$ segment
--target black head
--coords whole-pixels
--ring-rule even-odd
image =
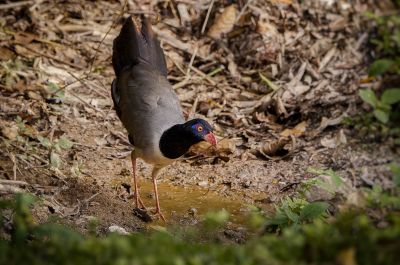
[[[160,140],[160,149],[163,155],[171,159],[175,159],[181,156],[187,152],[191,146],[201,141],[206,141],[216,147],[217,142],[213,132],[211,125],[206,121],[202,119],[193,119],[183,124],[179,124],[172,127],[164,132]]]
[[[214,146],[216,145],[216,141],[215,137],[213,133],[213,129],[210,124],[206,121],[202,119],[193,119],[183,124],[185,130],[190,134],[192,134],[193,137],[198,140],[198,142],[202,141],[206,141],[213,145]]]

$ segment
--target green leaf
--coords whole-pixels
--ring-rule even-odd
[[[323,213],[328,209],[329,205],[328,203],[324,202],[314,202],[305,206],[300,213],[300,218],[302,221],[306,221],[308,220],[310,221],[322,216]]]
[[[384,91],[381,97],[381,99],[382,103],[391,105],[396,103],[400,102],[400,88],[392,88]]]
[[[334,171],[335,170],[329,169],[326,170],[322,169],[317,169],[310,167],[309,169],[308,167],[308,172],[313,173],[319,175],[324,175],[329,176],[332,182],[332,183],[329,182],[323,179],[318,178],[312,179],[314,180],[313,182],[309,181],[313,185],[319,186],[329,192],[334,194],[338,187],[340,187],[343,183],[343,181],[339,174]]]
[[[51,143],[49,139],[46,137],[38,136],[37,138],[42,145],[47,148],[50,148],[51,147]]]
[[[223,225],[224,224],[228,221],[229,217],[229,214],[225,209],[221,209],[223,210],[215,212],[210,212],[206,214],[204,220],[204,224],[206,228],[216,228]]]
[[[374,20],[378,18],[379,16],[373,13],[374,12],[367,11],[362,14],[362,15],[370,19],[374,19]]]
[[[375,109],[373,113],[374,113],[374,115],[377,119],[383,123],[387,123],[389,120],[389,113],[379,109]]]
[[[389,70],[391,69],[394,64],[394,61],[386,59],[379,59],[381,60],[377,60],[370,65],[369,70],[369,76],[376,76],[381,75],[385,73]]]
[[[51,94],[54,95],[61,100],[63,100],[65,97],[65,91],[64,89],[60,89],[58,85],[54,83],[50,82],[49,83],[47,87],[47,91]]]
[[[289,220],[287,215],[284,212],[278,211],[273,218],[271,218],[266,221],[266,225],[268,226],[272,225],[283,226],[288,225]]]
[[[277,91],[279,88],[280,87],[275,84],[260,72],[259,71],[259,75],[262,81],[266,83],[273,91]]]
[[[57,168],[61,165],[61,161],[62,162],[60,157],[57,153],[53,152],[50,155],[50,160],[52,167]]]
[[[65,137],[61,137],[58,141],[59,142],[57,142],[59,146],[63,149],[69,149],[73,146],[73,142],[72,142],[66,138]]]
[[[370,89],[364,89],[366,90],[361,90],[360,89],[359,94],[363,101],[369,104],[373,107],[375,108],[377,106],[378,100],[376,97],[375,93]]]
[[[374,185],[372,188],[373,192],[380,194],[383,192],[381,191],[383,191],[381,186],[379,185]]]
[[[343,183],[343,182],[340,176],[333,170],[331,169],[326,170],[325,172],[331,179],[334,185],[337,187],[341,186]]]
[[[292,222],[297,223],[299,222],[299,215],[297,214],[289,208],[285,208],[283,209],[286,215]]]
[[[390,168],[392,172],[394,175],[394,182],[398,188],[399,186],[400,188],[400,165],[393,163],[391,165],[390,163]]]

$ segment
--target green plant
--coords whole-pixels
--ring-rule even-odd
[[[368,188],[363,189],[363,190],[366,195],[368,206],[377,209],[381,209],[386,208],[391,211],[396,210],[400,210],[400,198],[398,193],[394,192],[392,193],[388,191],[384,191],[381,186],[377,185],[373,185],[372,189]]]
[[[61,102],[64,101],[65,97],[65,90],[61,88],[56,84],[51,82],[49,82],[47,87],[46,88],[49,93],[54,96],[54,98],[57,102]]]
[[[65,137],[60,137],[57,141],[51,142],[49,138],[43,137],[39,135],[37,138],[40,143],[46,148],[50,149],[51,150],[50,155],[50,162],[53,167],[56,168],[60,167],[62,161],[60,157],[59,152],[63,149],[70,149],[73,145],[73,143]]]
[[[205,215],[204,220],[204,227],[209,230],[213,230],[222,226],[225,225],[229,218],[229,214],[224,208],[223,210],[215,212],[210,212]]]
[[[280,205],[276,207],[276,211],[274,217],[268,218],[265,224],[267,229],[271,230],[281,229],[285,227],[292,226],[298,226],[305,223],[311,222],[317,219],[322,219],[326,217],[326,211],[330,205],[325,202],[314,202],[310,203],[303,199],[297,198],[287,198],[282,200]]]
[[[312,222],[318,219],[324,219],[328,216],[327,211],[330,205],[326,202],[308,202],[306,194],[308,192],[312,192],[312,188],[316,186],[324,190],[333,195],[335,194],[337,190],[343,183],[342,179],[336,172],[331,169],[321,169],[309,168],[308,172],[321,176],[328,176],[329,179],[318,177],[303,181],[294,197],[295,198],[286,198],[281,201],[280,205],[275,206],[275,216],[267,218],[266,225],[267,229],[275,230],[290,226],[297,226],[301,224]]]
[[[309,190],[312,186],[317,186],[325,190],[333,195],[334,195],[337,190],[343,183],[343,181],[338,173],[331,169],[318,169],[310,167],[306,170],[310,173],[312,173],[318,175],[319,177],[303,181],[301,188],[298,192],[304,196],[304,192]],[[320,176],[328,176],[329,180],[321,178]]]
[[[396,164],[397,163],[394,163],[390,164],[390,170],[392,171],[393,175],[393,180],[396,186],[396,187],[400,189],[400,165]]]
[[[23,61],[19,58],[18,58],[14,60],[4,61],[0,62],[0,83],[4,84],[6,87],[10,87],[16,84],[21,78],[20,74],[19,73],[24,71],[28,68],[25,63],[24,61]]]
[[[365,16],[376,23],[376,33],[374,38],[372,38],[370,42],[375,46],[376,58],[374,62],[370,65],[368,73],[370,77],[374,77],[381,76],[382,80],[380,90],[384,90],[383,91],[379,99],[371,89],[360,90],[359,94],[363,101],[372,106],[374,117],[383,124],[387,124],[390,119],[399,118],[394,112],[396,109],[396,104],[400,102],[400,88],[392,85],[399,82],[400,68],[400,18],[397,14],[384,16],[375,14],[368,11]]]
[[[376,22],[376,37],[371,40],[371,43],[375,45],[377,51],[384,57],[386,57],[386,62],[376,63],[376,67],[372,67],[371,69],[377,71],[371,73],[372,75],[377,74],[382,74],[389,70],[399,73],[399,69],[400,39],[400,18],[397,14],[384,16],[375,14],[370,12],[366,12],[365,15],[368,18]],[[391,66],[387,63],[393,63],[393,68],[388,68]],[[378,65],[382,67],[377,67]]]
[[[33,154],[39,151],[41,145],[50,152],[50,163],[53,168],[59,168],[62,162],[61,158],[59,154],[63,149],[66,150],[72,148],[73,144],[69,139],[62,135],[60,138],[52,140],[39,134],[32,132],[29,126],[26,125],[26,121],[21,118],[22,117],[17,116],[15,120],[16,124],[18,128],[18,135],[16,139],[19,143],[23,144],[25,148]]]
[[[400,102],[400,88],[394,88],[392,89],[388,89],[383,92],[381,97],[382,98],[378,99],[374,92],[370,89],[360,90],[359,94],[363,101],[367,103],[372,106],[374,110],[373,113],[377,120],[383,123],[387,123],[389,120],[392,108],[392,104],[393,105]]]
[[[0,229],[0,264],[15,265],[19,264],[48,265],[53,264],[66,265],[73,264],[77,265],[90,264],[167,264],[175,265],[186,264],[193,265],[212,264],[244,264],[248,265],[259,264],[273,265],[296,264],[396,264],[400,256],[398,250],[400,246],[400,215],[392,215],[388,217],[386,227],[378,229],[374,226],[374,222],[361,212],[345,212],[330,220],[316,220],[311,223],[283,228],[280,234],[268,234],[258,235],[242,245],[231,244],[201,243],[195,240],[183,240],[164,230],[126,235],[111,234],[99,238],[92,234],[83,236],[67,227],[49,222],[44,224],[35,224],[29,210],[34,200],[30,195],[16,195],[13,200],[0,199],[0,217],[6,209],[13,211],[13,224],[11,237],[4,236]],[[223,218],[217,217],[217,221],[225,219],[226,214],[221,214]]]
[[[380,210],[384,209],[387,211],[400,211],[400,166],[394,163],[388,165],[393,174],[393,181],[395,185],[392,189],[387,190],[383,190],[381,186],[375,185],[371,188],[364,188],[363,190],[369,207]]]

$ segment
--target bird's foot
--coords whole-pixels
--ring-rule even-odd
[[[160,209],[157,209],[155,213],[154,212],[153,217],[157,218],[157,217],[165,222],[166,222],[166,218],[164,216],[161,212]]]
[[[151,213],[145,209],[144,209],[136,207],[133,210],[134,215],[141,219],[142,221],[147,222],[151,222],[155,220],[160,219],[165,222],[166,222],[166,219],[163,214],[159,210],[153,213]]]
[[[138,202],[141,208],[145,210],[147,210],[147,209],[140,197],[138,197]],[[138,204],[135,206],[138,207]]]
[[[143,209],[143,210],[147,211],[147,207],[144,204],[141,198],[138,194],[136,196],[136,193],[134,197],[135,199],[135,208],[139,209]]]

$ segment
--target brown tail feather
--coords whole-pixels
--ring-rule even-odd
[[[164,54],[148,20],[142,16],[140,18],[140,23],[136,23],[130,15],[126,20],[118,37],[114,40],[113,47],[113,54],[112,58],[113,68],[117,77],[123,69],[137,64],[140,62],[145,62],[152,66],[165,76],[167,76],[166,64]]]

